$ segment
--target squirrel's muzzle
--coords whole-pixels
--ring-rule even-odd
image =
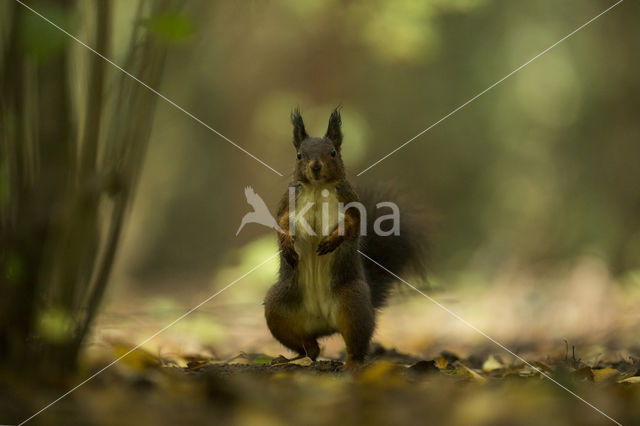
[[[316,180],[320,177],[321,169],[322,171],[322,166],[321,162],[317,160],[314,160],[309,163],[309,168],[313,176]]]

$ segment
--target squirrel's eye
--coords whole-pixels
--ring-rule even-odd
[[[302,158],[302,154],[299,152],[297,152],[297,159],[301,159]]]
[[[336,156],[336,152],[335,149],[332,149],[330,153],[331,156],[334,157]]]

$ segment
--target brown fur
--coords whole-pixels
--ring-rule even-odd
[[[279,226],[285,231],[277,237],[281,251],[279,277],[278,281],[267,293],[264,304],[267,324],[273,336],[285,346],[303,356],[315,359],[320,352],[317,339],[338,332],[343,336],[346,346],[348,367],[360,364],[364,361],[375,326],[375,308],[383,303],[387,293],[390,280],[372,272],[369,264],[366,273],[362,258],[358,251],[361,246],[360,225],[361,218],[358,209],[348,209],[344,214],[344,231],[342,236],[337,225],[329,235],[321,239],[313,236],[292,234],[290,229],[289,204],[289,187],[280,202],[277,214]],[[354,201],[359,201],[359,197],[346,179],[341,154],[342,135],[340,114],[337,108],[331,115],[326,135],[321,138],[308,137],[300,112],[296,110],[292,115],[293,131],[293,143],[297,151],[296,169],[290,187],[295,188],[296,202],[304,191],[314,191],[327,187],[335,188],[336,199],[344,205]],[[407,236],[389,237],[389,247],[394,266],[401,266],[414,260],[419,247]],[[330,280],[319,279],[308,266],[327,265],[315,259],[330,259]],[[315,251],[303,251],[304,259],[296,250],[296,238],[305,238],[304,243],[311,244]],[[363,243],[372,242],[376,249],[384,251],[382,239],[367,237]],[[301,271],[301,260],[307,268]],[[316,308],[321,305],[327,309]]]

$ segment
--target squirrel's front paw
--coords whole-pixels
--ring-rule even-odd
[[[316,250],[317,255],[324,255],[329,253],[335,250],[339,246],[340,241],[334,238],[329,237],[325,237],[320,242]]]

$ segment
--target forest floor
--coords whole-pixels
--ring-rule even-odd
[[[556,277],[506,272],[490,283],[478,282],[477,276],[463,276],[453,285],[435,283],[426,293],[468,322],[461,321],[411,290],[399,286],[387,307],[380,312],[371,352],[364,367],[358,372],[343,372],[344,343],[338,335],[321,340],[322,353],[317,363],[305,358],[289,363],[280,355],[293,356],[271,336],[265,324],[261,301],[276,271],[267,271],[238,284],[159,334],[154,334],[248,269],[247,265],[239,264],[221,271],[210,283],[156,285],[145,291],[133,284],[122,285],[127,292],[112,291],[82,355],[78,374],[45,386],[7,372],[0,372],[0,424],[18,424],[135,347],[134,351],[28,422],[35,425],[202,425],[206,424],[255,425],[302,424],[306,425],[415,424],[488,425],[571,425],[640,424],[640,348],[636,333],[640,326],[640,274],[625,280],[613,280],[600,260],[586,259]]]
[[[33,424],[61,425],[80,424],[92,425],[245,424],[273,425],[290,424],[321,425],[399,424],[506,425],[583,425],[616,424],[611,419],[623,424],[640,424],[640,360],[632,356],[626,359],[604,358],[596,364],[584,363],[568,350],[563,354],[525,363],[505,360],[496,354],[460,358],[452,353],[444,352],[434,359],[425,360],[374,345],[367,364],[358,372],[342,372],[342,361],[325,359],[314,362],[307,358],[291,362],[261,354],[239,354],[228,360],[160,358],[140,348],[32,420]],[[1,423],[17,424],[62,394],[73,382],[35,389],[24,381],[0,399]],[[116,354],[127,348],[113,347]]]

